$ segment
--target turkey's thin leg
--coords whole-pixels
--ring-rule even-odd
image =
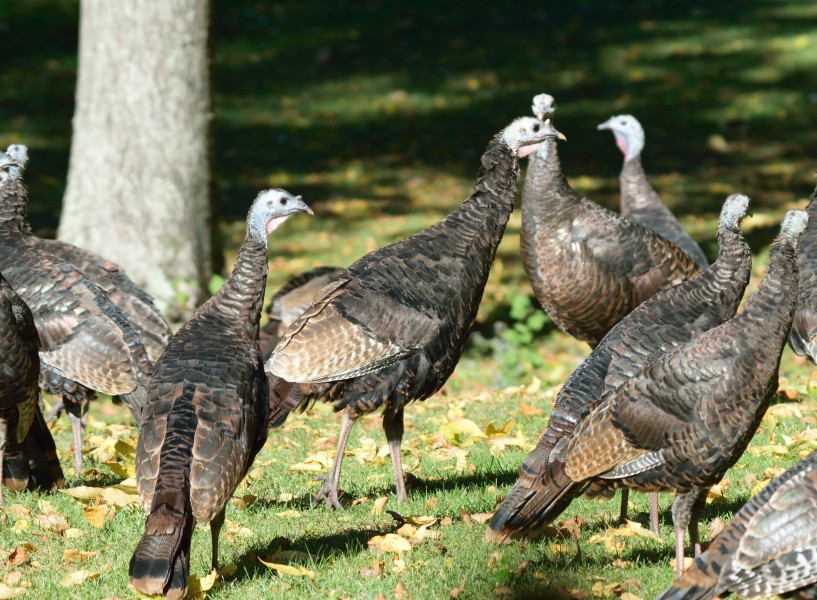
[[[58,419],[64,409],[64,405],[63,400],[59,399],[45,416],[46,423],[51,424],[54,420]]]
[[[404,412],[402,407],[391,415],[388,413],[384,414],[383,421],[383,428],[388,442],[395,480],[396,491],[398,502],[407,502],[407,495],[401,457],[401,446],[404,429]]]
[[[73,437],[74,463],[75,474],[79,475],[82,471],[83,463],[82,452],[83,425],[82,424],[83,402],[65,402],[65,407],[71,421]]]
[[[676,559],[676,578],[680,578],[683,573],[684,559],[684,543],[685,529],[682,525],[674,524],[675,557]]]
[[[220,531],[223,525],[225,518],[225,510],[221,510],[210,522],[211,536],[212,544],[211,565],[214,570],[218,571],[218,550]]]
[[[659,517],[658,510],[658,492],[651,492],[649,495],[649,506],[650,528],[655,535],[660,535]]]
[[[3,475],[4,461],[4,451],[0,449],[0,504],[4,504],[3,487],[2,479],[4,479]],[[5,446],[5,443],[2,445]]]
[[[339,480],[343,458],[349,435],[352,427],[356,421],[356,417],[351,416],[348,410],[344,410],[342,417],[341,428],[339,439],[337,452],[330,472],[325,479],[321,488],[312,500],[313,504],[317,503],[322,499],[329,508],[338,509],[341,507],[338,499]]]
[[[619,519],[619,525],[624,526],[627,521],[628,512],[629,490],[628,488],[621,488],[621,503]]]

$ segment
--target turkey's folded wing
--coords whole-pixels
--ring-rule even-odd
[[[323,289],[322,296],[288,328],[266,365],[266,370],[288,381],[304,383],[318,383],[352,378],[378,370],[415,351],[439,329],[438,321],[429,315],[400,303],[385,293],[369,293],[364,289],[345,289],[348,280],[342,280]]]

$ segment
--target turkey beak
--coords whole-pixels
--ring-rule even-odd
[[[608,120],[602,123],[597,126],[597,130],[607,130],[611,129],[610,122],[609,118]]]
[[[293,203],[291,206],[291,213],[299,212],[303,212],[309,214],[310,216],[314,216],[313,210],[303,201],[301,196],[297,196],[293,198]]]

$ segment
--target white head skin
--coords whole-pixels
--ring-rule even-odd
[[[538,119],[543,120],[547,117],[551,117],[555,111],[555,107],[554,105],[555,101],[554,97],[545,93],[534,96],[532,106],[533,113]]]
[[[272,189],[259,192],[249,211],[247,219],[247,236],[267,244],[267,237],[293,214],[302,212],[313,215],[313,211],[304,203],[300,196],[294,196],[282,189]]]
[[[719,220],[721,227],[728,230],[734,231],[738,231],[742,220],[749,212],[750,198],[742,194],[731,194],[725,201],[723,205]]]
[[[597,130],[611,130],[615,137],[618,147],[624,155],[625,162],[629,161],[640,155],[645,143],[645,135],[642,127],[636,118],[631,115],[616,115],[597,126]]]
[[[25,163],[21,164],[15,158],[4,152],[0,152],[0,185],[3,185],[10,181],[21,179],[24,169]]]
[[[806,228],[809,218],[808,213],[802,210],[788,210],[785,215],[781,225],[781,234],[787,238],[791,242],[793,246],[797,246],[800,237]]]
[[[28,151],[27,146],[20,144],[14,144],[7,147],[6,153],[12,160],[16,161],[21,168],[25,169],[28,161]]]
[[[511,151],[514,155],[520,158],[530,155],[545,140],[551,138],[565,139],[565,137],[553,127],[549,120],[543,121],[530,117],[522,117],[515,120],[502,131],[500,139]]]

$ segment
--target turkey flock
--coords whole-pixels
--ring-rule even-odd
[[[35,236],[27,221],[26,146],[17,144],[0,153],[0,362],[0,462],[4,487],[13,490],[53,490],[67,486],[48,423],[65,411],[71,421],[75,474],[83,473],[82,443],[88,405],[100,393],[126,405],[139,429],[135,466],[138,492],[147,517],[129,564],[129,581],[138,593],[182,599],[188,593],[192,534],[195,524],[210,523],[212,568],[217,569],[219,540],[227,505],[266,441],[291,413],[325,401],[342,415],[334,461],[313,501],[340,510],[339,483],[349,433],[359,418],[379,410],[391,460],[397,501],[409,498],[401,454],[406,405],[435,395],[454,372],[473,327],[494,258],[516,201],[520,158],[529,157],[521,194],[520,254],[535,297],[557,327],[593,349],[562,385],[537,444],[519,467],[517,480],[490,519],[485,540],[495,544],[535,538],[580,496],[623,492],[619,520],[626,521],[629,490],[650,493],[650,527],[659,532],[657,492],[671,492],[677,580],[660,598],[711,598],[732,593],[747,597],[792,594],[817,598],[817,452],[811,454],[752,497],[702,553],[698,524],[708,492],[743,455],[778,389],[778,371],[785,344],[817,364],[817,189],[806,210],[788,210],[770,247],[764,279],[744,301],[753,255],[740,227],[750,214],[750,198],[737,192],[724,200],[717,227],[718,255],[712,264],[656,193],[642,167],[645,131],[633,115],[614,115],[597,128],[611,131],[623,157],[618,214],[575,192],[561,169],[553,97],[541,93],[533,98],[533,115],[515,119],[487,143],[471,194],[447,217],[412,236],[365,255],[346,268],[322,266],[294,277],[267,302],[265,325],[261,326],[268,269],[268,237],[292,215],[313,212],[301,198],[281,189],[261,190],[248,210],[245,236],[229,279],[174,335],[152,299],[117,265],[86,249]],[[54,395],[57,404],[45,415],[39,391]],[[683,572],[686,531],[695,562]]]

